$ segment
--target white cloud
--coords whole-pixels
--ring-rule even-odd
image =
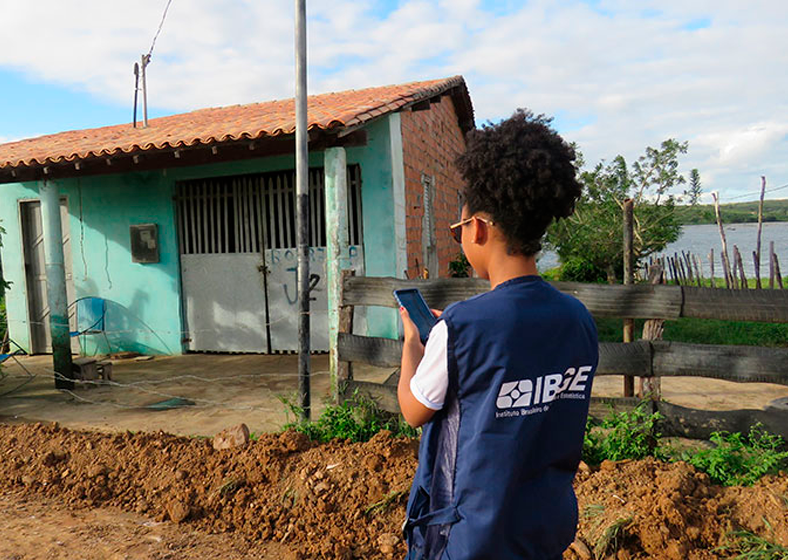
[[[784,140],[788,132],[788,122],[763,122],[753,124],[743,129],[708,133],[697,136],[698,144],[717,152],[716,160],[723,165],[732,165],[741,164],[761,156],[779,141]]]
[[[750,2],[744,11],[736,0],[656,0],[634,3],[622,0],[603,0],[599,2],[531,0],[509,15],[485,11],[478,0],[403,0],[386,18],[377,15],[369,4],[355,0],[314,0],[309,3],[310,90],[317,92],[462,74],[467,78],[479,122],[508,116],[517,106],[591,123],[565,133],[580,144],[589,163],[621,153],[631,162],[649,146],[671,137],[691,142],[684,168],[700,167],[705,188],[744,193],[765,172],[777,182],[788,183],[787,139],[788,107],[784,93],[788,88],[788,42],[785,38],[788,10],[782,0]],[[176,111],[292,96],[293,87],[293,16],[291,3],[226,0],[173,1],[149,69],[150,104]],[[140,0],[131,4],[90,0],[19,2],[0,0],[5,29],[0,38],[0,67],[18,68],[37,80],[67,85],[110,101],[126,103],[132,92],[132,65],[149,46],[164,6],[164,0]],[[688,23],[708,20],[710,25],[692,30]]]

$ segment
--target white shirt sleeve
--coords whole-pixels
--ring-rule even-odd
[[[448,387],[448,364],[447,357],[448,331],[445,321],[439,321],[431,330],[425,349],[424,355],[410,383],[411,392],[420,403],[432,410],[439,410],[443,408],[445,397]]]

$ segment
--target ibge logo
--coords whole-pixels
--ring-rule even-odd
[[[562,374],[558,373],[541,376],[535,378],[503,383],[500,388],[496,402],[497,408],[501,410],[532,406],[552,402],[558,398],[579,399],[584,399],[589,373],[593,370],[592,366],[583,366],[578,368],[570,367]]]

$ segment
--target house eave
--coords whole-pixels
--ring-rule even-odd
[[[142,149],[127,153],[123,152],[116,153],[34,165],[19,164],[0,168],[0,184],[64,179],[134,172],[142,172],[246,160],[274,156],[295,154],[294,134],[208,143],[175,147]],[[317,129],[309,132],[309,151],[322,151],[330,147],[354,147],[367,145],[367,134],[363,127],[345,132],[343,126],[329,130]]]

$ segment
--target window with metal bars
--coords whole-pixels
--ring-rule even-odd
[[[181,254],[260,253],[263,249],[296,248],[295,171],[289,171],[185,181],[176,185],[176,206]],[[309,172],[309,225],[310,247],[326,246],[324,183],[324,168],[311,168]],[[362,244],[361,183],[360,166],[348,166],[348,241],[350,245]]]

